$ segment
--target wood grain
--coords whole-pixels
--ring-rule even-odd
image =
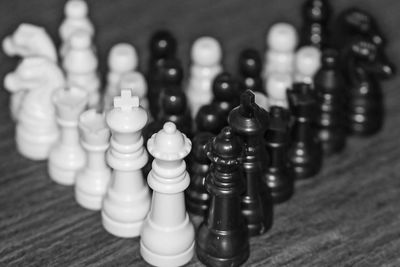
[[[350,138],[346,151],[325,161],[323,171],[313,180],[297,184],[295,197],[289,202],[276,207],[274,228],[266,234],[251,240],[251,256],[245,266],[400,266],[400,151],[399,146],[400,126],[400,76],[384,83],[386,107],[386,125],[381,133],[369,139]],[[8,108],[8,93],[0,89],[0,266],[148,266],[140,257],[138,239],[122,239],[113,237],[102,228],[99,213],[87,211],[79,207],[74,200],[73,188],[60,186],[52,182],[48,177],[45,162],[33,162],[23,158],[16,152],[14,138],[14,125],[10,118]],[[96,45],[99,51],[101,66],[104,72],[107,52],[113,44],[123,41],[132,42],[140,52],[142,69],[146,64],[147,54],[146,45],[150,35],[156,29],[163,27],[171,29],[179,39],[179,54],[187,67],[190,45],[194,39],[206,33],[219,38],[223,45],[225,55],[224,64],[229,71],[236,71],[235,63],[240,49],[250,46],[262,51],[268,26],[275,21],[284,20],[300,25],[299,5],[302,1],[287,0],[219,1],[188,1],[180,0],[168,1],[90,0],[91,16],[97,28]],[[38,0],[32,1],[15,0],[11,1],[0,1],[0,32],[1,38],[15,29],[20,22],[28,22],[44,26],[58,43],[57,30],[62,18],[63,1]],[[399,24],[400,2],[395,0],[356,0],[352,1],[338,0],[333,2],[336,12],[350,5],[359,5],[375,14],[389,40],[388,52],[393,62],[400,65],[400,43]],[[0,54],[0,77],[15,67],[17,61]],[[195,257],[187,266],[202,266]]]

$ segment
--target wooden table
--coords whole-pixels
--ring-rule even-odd
[[[245,266],[400,266],[400,140],[400,76],[384,84],[386,107],[386,123],[382,133],[367,139],[351,138],[344,153],[326,160],[322,171],[315,179],[296,185],[296,195],[288,202],[276,207],[274,228],[263,236],[251,239],[251,255]],[[148,266],[140,257],[138,239],[124,239],[113,237],[102,228],[99,212],[91,212],[79,207],[74,200],[73,188],[57,185],[48,178],[46,162],[35,162],[25,159],[17,153],[14,140],[14,124],[11,120],[8,109],[9,94],[0,90],[0,265],[5,266]],[[101,68],[104,72],[107,52],[114,43],[128,41],[135,45],[140,53],[142,70],[146,64],[148,39],[154,30],[165,27],[173,31],[179,41],[179,54],[187,66],[190,45],[195,38],[206,34],[217,37],[222,42],[225,54],[224,63],[229,71],[236,71],[235,63],[240,49],[250,46],[263,51],[266,30],[273,21],[286,20],[299,26],[301,20],[299,7],[302,1],[287,0],[219,1],[168,1],[90,0],[90,12],[97,29],[96,44],[100,57]],[[13,31],[21,21],[43,25],[58,42],[57,31],[62,18],[63,1],[38,0],[30,1],[0,1],[0,34],[2,38]],[[400,64],[400,0],[357,0],[351,1],[339,0],[333,1],[336,12],[352,4],[360,6],[376,14],[389,41],[388,53],[394,63]],[[15,68],[16,61],[1,54],[0,77]],[[195,257],[188,266],[202,266]]]

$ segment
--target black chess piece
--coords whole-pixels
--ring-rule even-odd
[[[147,74],[146,75],[148,87],[148,95],[150,110],[154,104],[158,104],[158,87],[162,80],[162,68],[164,61],[168,59],[172,59],[176,58],[177,42],[175,38],[169,31],[165,30],[159,30],[153,34],[151,38],[149,43],[150,55]],[[157,112],[151,114],[155,116]]]
[[[243,163],[243,170],[246,183],[246,191],[242,197],[242,214],[245,216],[250,236],[260,235],[271,228],[273,220],[273,203],[271,193],[268,185],[262,182],[262,175],[269,160],[264,146],[263,137],[268,126],[268,112],[261,108],[255,104],[254,94],[249,89],[240,96],[240,105],[232,110],[229,115],[228,120],[229,124],[237,135],[241,137],[244,142],[245,148]]]
[[[218,106],[214,103],[210,103],[212,104],[205,105],[200,108],[196,116],[195,120],[196,128],[197,132],[209,132],[214,134],[215,135],[219,133],[228,123],[227,122],[227,118],[222,115],[219,111],[219,110]]]
[[[320,170],[322,166],[322,146],[316,134],[315,128],[312,126],[314,125],[317,113],[316,98],[310,84],[304,83],[295,83],[292,90],[288,90],[288,97],[291,113],[294,119],[294,122],[291,131],[291,142],[288,154],[291,170],[295,177],[295,179],[305,179],[315,176]]]
[[[187,101],[185,93],[182,90],[180,86],[169,86],[164,89],[161,97],[160,110],[158,117],[158,120],[163,124],[168,121],[173,122],[180,131],[190,138],[192,137],[192,121],[189,109],[187,107]]]
[[[206,187],[211,197],[210,206],[206,219],[200,226],[196,238],[196,250],[199,260],[207,266],[239,266],[245,262],[249,256],[249,243],[248,234],[244,218],[240,210],[241,200],[241,195],[244,189],[240,158],[242,154],[242,144],[239,138],[236,137],[230,127],[225,127],[220,134],[207,144],[207,154],[212,163],[206,179]]]
[[[289,142],[289,112],[284,108],[276,106],[272,106],[270,109],[270,123],[265,135],[265,142],[267,151],[269,154],[270,162],[263,176],[264,183],[268,185],[271,190],[271,192],[274,203],[281,203],[289,199],[293,195],[294,189],[294,177],[289,168],[289,163],[287,155]]]
[[[239,99],[240,93],[238,83],[234,77],[230,73],[224,72],[218,75],[217,75],[213,82],[212,87],[214,98],[212,103],[216,106],[217,111],[224,120],[225,124],[223,125],[226,126],[227,118],[230,111],[234,108],[239,105]]]
[[[262,80],[261,75],[263,65],[262,64],[262,60],[260,54],[254,49],[245,49],[240,53],[238,62],[240,78],[240,86],[243,91],[248,89],[254,92],[259,92],[264,93]]]
[[[394,68],[387,60],[378,46],[367,38],[359,37],[352,40],[346,47],[344,55],[344,68],[347,75],[347,81],[349,85],[349,91],[347,101],[347,125],[348,131],[352,134],[365,136],[375,134],[382,128],[384,120],[383,93],[379,81],[383,79],[391,77],[394,73]]]
[[[185,190],[186,199],[185,197],[187,209],[190,213],[202,216],[205,216],[208,210],[209,205],[210,197],[205,187],[205,179],[209,171],[210,167],[210,161],[207,156],[206,149],[206,145],[214,136],[213,134],[206,132],[201,132],[196,134],[192,141],[192,149],[188,159],[188,167],[191,181],[189,187]]]
[[[315,126],[319,140],[321,141],[324,154],[329,155],[340,152],[344,149],[346,142],[346,122],[345,124],[346,99],[347,89],[340,65],[339,54],[336,50],[331,49],[327,49],[322,53],[321,67],[314,77],[314,86],[316,94],[318,111]]]
[[[330,43],[329,36],[330,35],[329,28],[329,23],[332,13],[332,9],[330,4],[328,0],[307,0],[304,4],[302,10],[304,22],[302,29],[300,42],[301,46],[311,45],[315,46],[320,49],[324,48]]]
[[[175,58],[171,59],[167,59],[163,60],[159,70],[161,79],[159,83],[153,87],[157,95],[153,95],[158,99],[153,99],[152,104],[150,107],[150,111],[152,115],[156,118],[160,117],[160,113],[165,112],[161,108],[161,102],[164,97],[163,95],[166,88],[171,87],[181,87],[183,79],[183,69],[181,63],[178,59]]]
[[[376,21],[371,14],[361,9],[354,7],[350,8],[345,10],[338,16],[337,28],[336,26],[337,32],[335,38],[341,44],[346,44],[355,37],[361,37],[365,39],[369,40],[378,46],[382,47],[387,43]],[[342,47],[343,45],[339,46]]]

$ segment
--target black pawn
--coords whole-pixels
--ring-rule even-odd
[[[366,136],[375,134],[382,128],[384,119],[383,95],[380,83],[380,80],[391,77],[394,73],[394,69],[386,59],[380,52],[376,44],[368,40],[361,38],[357,38],[348,44],[346,51],[350,51],[346,55],[347,63],[345,68],[349,85],[349,89],[347,119],[348,129],[351,134]]]
[[[321,67],[314,77],[314,85],[317,97],[317,105],[318,109],[316,123],[316,128],[318,137],[322,144],[323,151],[327,156],[341,151],[345,148],[346,140],[345,105],[347,89],[339,62],[339,55],[336,50],[328,49],[323,52],[321,63]]]
[[[174,123],[178,129],[188,137],[191,138],[192,134],[192,121],[189,109],[187,107],[187,101],[185,93],[182,90],[180,86],[168,86],[163,92],[161,99],[161,109],[158,118],[163,124],[169,121]]]
[[[296,179],[304,179],[309,178],[317,174],[320,170],[322,166],[322,147],[320,142],[317,137],[316,132],[313,126],[316,118],[317,109],[316,104],[316,98],[314,95],[310,85],[303,83],[295,83],[292,90],[288,90],[288,99],[291,112],[294,118],[294,122],[291,131],[291,142],[288,154],[291,170]]]
[[[223,116],[219,111],[218,113],[218,106],[213,103],[211,104],[205,105],[200,108],[197,114],[195,119],[196,127],[197,132],[209,132],[214,134],[215,135],[219,133],[227,124],[227,118]]]
[[[148,97],[151,111],[153,105],[157,105],[158,101],[160,83],[162,83],[163,67],[164,61],[168,59],[172,59],[176,58],[177,42],[173,35],[169,31],[161,30],[154,33],[151,38],[149,44],[150,52],[150,56],[148,70],[146,77],[147,77],[148,89]],[[151,112],[154,117],[157,111],[155,113]]]
[[[212,163],[206,179],[206,186],[211,198],[209,210],[207,214],[207,219],[201,224],[197,233],[196,242],[196,250],[199,260],[207,266],[239,266],[245,262],[249,256],[249,242],[247,228],[243,217],[240,211],[241,199],[241,195],[244,190],[243,179],[240,164],[240,158],[242,154],[242,145],[239,139],[235,136],[230,128],[226,126],[222,132],[207,145],[207,154]]]
[[[302,10],[304,22],[301,35],[301,46],[311,45],[315,46],[321,50],[329,44],[329,22],[332,13],[332,9],[328,0],[307,0],[303,6]]]
[[[207,156],[206,151],[206,144],[213,138],[213,134],[204,132],[198,134],[193,138],[192,143],[192,148],[188,164],[190,176],[191,181],[189,187],[185,190],[186,198],[185,198],[188,211],[195,215],[205,216],[208,210],[209,203],[210,197],[205,187],[205,179],[207,175],[210,168],[210,161]]]
[[[265,167],[269,162],[263,141],[263,137],[268,126],[268,112],[255,104],[255,95],[248,90],[240,96],[240,105],[231,111],[228,118],[228,122],[234,132],[241,137],[244,142],[245,148],[243,163],[243,170],[246,183],[246,190],[242,198],[242,214],[245,216],[250,236],[260,235],[271,228],[273,220],[273,203],[270,190],[267,184],[262,183],[262,177]]]
[[[289,140],[289,114],[287,110],[281,107],[275,106],[270,107],[270,123],[265,135],[266,148],[270,158],[270,163],[263,177],[264,183],[269,185],[274,203],[281,203],[289,199],[293,195],[294,189],[294,178],[289,168],[289,162],[287,156]]]
[[[253,49],[246,49],[240,52],[238,66],[239,64],[240,84],[241,88],[244,90],[248,89],[254,92],[259,92],[264,93],[262,80],[261,76],[262,68],[263,67],[261,57],[257,50]]]
[[[225,72],[216,76],[213,82],[212,88],[214,97],[213,102],[215,106],[217,111],[224,120],[226,127],[227,123],[227,118],[230,111],[234,108],[239,105],[239,99],[240,93],[238,83],[231,74]]]

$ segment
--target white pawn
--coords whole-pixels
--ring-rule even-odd
[[[144,109],[149,110],[149,103],[147,97],[147,85],[146,81],[144,77],[141,73],[136,71],[132,71],[127,73],[122,76],[118,87],[123,89],[128,88],[132,90],[133,95],[138,96],[140,100],[140,104]]]
[[[26,92],[19,110],[16,131],[16,142],[18,151],[24,156],[33,160],[43,160],[47,159],[51,148],[58,138],[59,132],[56,121],[54,106],[52,100],[52,95],[54,91],[65,87],[65,81],[63,73],[56,63],[44,57],[28,57],[23,59],[14,72],[7,74],[4,80],[4,85],[7,90],[13,94],[22,91]]]
[[[54,62],[57,62],[57,53],[53,42],[47,33],[44,28],[35,25],[23,23],[9,36],[4,39],[2,44],[5,54],[9,56],[18,56],[23,58],[28,57],[44,57]],[[25,91],[19,91],[11,95],[10,102],[10,107],[11,115],[14,120],[17,120],[23,99],[25,95]]]
[[[272,26],[269,31],[267,37],[267,50],[265,58],[264,78],[268,78],[269,74],[275,72],[288,74],[292,75],[293,71],[295,54],[295,50],[298,44],[298,39],[297,32],[294,26],[290,24],[286,23],[277,23]]]
[[[185,208],[184,190],[189,186],[190,180],[184,159],[189,153],[191,149],[191,143],[189,139],[176,128],[175,124],[171,122],[164,123],[162,130],[152,136],[147,145],[150,154],[155,158],[152,164],[152,169],[148,176],[148,181],[149,185],[153,190],[152,205],[141,232],[140,252],[145,261],[154,266],[180,266],[185,264],[190,261],[194,253],[194,243],[195,233],[193,225],[190,220]]]
[[[49,175],[52,180],[63,185],[73,185],[75,182],[75,178],[78,171],[86,165],[86,154],[79,142],[79,138],[78,123],[80,114],[84,111],[87,105],[87,94],[81,90],[74,87],[71,88],[56,90],[53,96],[53,100],[56,110],[58,124],[60,128],[60,137],[57,143],[52,148],[49,156],[48,167]]]
[[[88,7],[87,3],[83,0],[68,0],[65,5],[64,9],[65,17],[59,29],[59,34],[62,42],[60,52],[61,57],[64,57],[66,52],[69,48],[69,44],[71,36],[77,31],[83,30],[87,32],[92,37],[94,34],[94,28],[92,23],[88,17]]]
[[[277,73],[271,73],[268,77],[266,87],[266,91],[268,96],[269,102],[269,106],[279,106],[288,109],[287,90],[289,90],[292,86],[293,80],[291,75],[287,74]]]
[[[109,71],[107,75],[107,84],[104,99],[104,109],[108,110],[112,108],[113,98],[116,96],[120,95],[120,89],[119,84],[122,76],[127,73],[136,70],[138,63],[138,56],[136,51],[134,47],[127,43],[119,43],[112,47],[108,56],[108,65]]]
[[[251,92],[254,94],[255,98],[255,103],[260,107],[268,111],[269,109],[269,101],[268,97],[264,94],[259,92]]]
[[[84,168],[79,171],[76,177],[75,192],[76,201],[82,206],[88,209],[95,210],[100,210],[111,176],[111,170],[107,165],[105,157],[106,151],[109,147],[110,131],[106,124],[104,113],[98,113],[93,108],[81,114],[79,120],[79,127],[82,147],[86,150],[87,156],[87,162]]]
[[[295,63],[295,71],[294,78],[295,82],[307,83],[308,84],[313,84],[313,79],[315,74],[319,69],[321,65],[321,51],[317,48],[313,46],[304,46],[299,49],[296,54]]]
[[[111,145],[106,157],[109,165],[113,170],[113,179],[110,185],[103,203],[102,212],[102,222],[105,229],[112,234],[116,236],[127,238],[139,236],[142,225],[149,210],[151,198],[149,189],[145,181],[141,170],[146,164],[148,160],[148,155],[144,145],[144,141],[141,133],[148,120],[147,113],[139,104],[139,98],[132,95],[131,90],[123,89],[120,96],[114,98],[114,109],[108,112],[106,119],[108,125],[112,132]]]
[[[189,104],[193,118],[195,117],[200,107],[211,102],[213,97],[212,88],[213,79],[222,71],[221,61],[222,53],[221,47],[217,40],[211,37],[201,37],[194,42],[191,51],[192,64],[190,70],[190,75],[188,83],[187,94]]]
[[[100,96],[100,80],[97,72],[98,64],[98,60],[94,52],[91,48],[91,36],[85,31],[77,31],[71,36],[70,43],[70,48],[65,55],[63,66],[66,72],[68,86],[71,86],[80,88],[88,93],[89,108],[98,107]]]

